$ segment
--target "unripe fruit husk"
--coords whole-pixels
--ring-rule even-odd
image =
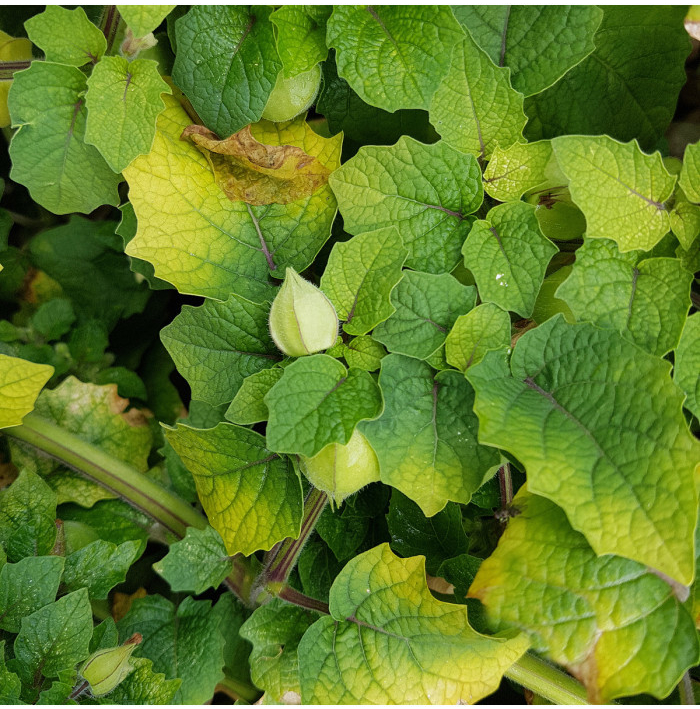
[[[308,71],[293,77],[285,79],[282,72],[280,72],[262,115],[263,119],[275,122],[282,122],[291,120],[308,109],[316,98],[320,86],[321,74],[320,63]]]
[[[81,669],[80,673],[84,679],[88,681],[93,696],[98,697],[106,695],[115,689],[129,673],[133,669],[130,660],[131,655],[141,640],[140,634],[136,634],[123,645],[117,647],[99,650],[94,653],[86,660]]]
[[[348,496],[356,492],[365,486],[380,479],[379,464],[375,453],[365,436],[356,429],[346,445],[334,443],[327,446],[311,459],[300,455],[300,468],[309,481],[317,488],[328,495],[332,504],[339,505]]]
[[[338,334],[339,322],[333,305],[321,290],[298,275],[294,269],[287,267],[285,279],[271,306],[269,317],[269,325],[271,337],[279,349],[289,356],[298,357],[326,350],[335,344]]]

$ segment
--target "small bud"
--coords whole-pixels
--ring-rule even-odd
[[[88,681],[93,696],[98,697],[105,695],[114,690],[130,672],[132,668],[130,657],[133,652],[142,639],[140,634],[136,633],[121,646],[96,651],[85,662],[80,672],[84,679]]]
[[[294,269],[287,267],[285,280],[271,306],[269,317],[270,334],[278,348],[287,355],[298,357],[328,349],[335,344],[338,333],[339,322],[333,305],[321,290],[298,275]]]
[[[300,455],[300,467],[307,479],[318,489],[327,493],[332,503],[338,505],[347,497],[372,482],[380,481],[378,460],[374,451],[364,435],[356,429],[346,445],[334,443],[327,446],[311,459]]]

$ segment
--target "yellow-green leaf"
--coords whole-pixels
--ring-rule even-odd
[[[510,633],[500,637],[490,637],[479,634],[469,625],[464,605],[442,603],[432,596],[426,583],[424,556],[401,559],[394,555],[386,543],[352,559],[335,579],[330,594],[330,615],[320,619],[306,632],[299,645],[302,702],[329,704],[441,704],[474,703],[497,689],[504,673],[527,650],[528,642],[522,634]]]
[[[54,370],[51,366],[33,363],[22,359],[0,354],[0,428],[20,425],[24,416],[33,410],[35,402],[42,388],[53,374]]]
[[[154,31],[171,11],[177,6],[175,5],[117,5],[117,9],[130,30],[137,39],[145,36]]]

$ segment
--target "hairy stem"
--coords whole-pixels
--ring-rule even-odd
[[[285,583],[303,547],[314,528],[318,519],[328,500],[327,495],[313,487],[308,494],[304,504],[304,514],[299,537],[295,539],[289,538],[277,544],[268,554],[265,560],[262,576],[265,583],[276,584]]]
[[[689,672],[686,672],[681,679],[678,687],[680,698],[680,703],[684,705],[695,705],[696,703],[691,678]]]
[[[5,429],[5,434],[59,461],[63,464],[98,483],[150,517],[178,537],[183,538],[188,527],[203,528],[208,524],[206,518],[188,503],[156,483],[126,463],[109,455],[99,448],[34,413],[24,416],[22,425]],[[246,589],[250,588],[252,574],[248,568],[248,561],[238,555],[232,560],[233,570],[227,580],[227,586],[240,597],[247,601]]]
[[[586,690],[577,680],[541,659],[528,653],[522,657],[506,671],[505,676],[525,688],[555,704],[572,705],[589,705]]]
[[[300,592],[288,585],[284,585],[277,593],[278,597],[292,604],[324,614],[329,614],[329,606],[324,602],[310,597]]]

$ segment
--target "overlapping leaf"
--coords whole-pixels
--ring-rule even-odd
[[[419,505],[425,515],[431,516],[443,509],[449,500],[467,503],[500,459],[498,453],[477,443],[478,422],[472,411],[473,391],[462,375],[452,370],[435,375],[428,363],[393,353],[382,360],[379,382],[384,398],[384,411],[378,419],[359,425],[378,456],[382,482],[397,488]]]
[[[681,409],[683,395],[669,377],[670,365],[636,347],[613,330],[601,330],[589,324],[568,325],[560,314],[520,337],[508,365],[504,352],[489,352],[481,362],[466,372],[476,392],[474,409],[479,417],[479,440],[506,449],[518,457],[527,470],[529,490],[547,497],[563,508],[575,530],[582,532],[597,554],[618,554],[655,568],[686,585],[694,576],[694,530],[698,513],[694,477],[700,454],[700,445],[690,434]]]
[[[226,412],[226,419],[239,425],[248,425],[267,420],[269,414],[267,406],[264,401],[264,397],[283,375],[283,369],[277,367],[269,369],[264,369],[245,378]]]
[[[675,352],[674,380],[686,395],[684,406],[700,419],[700,313],[694,313],[685,322],[678,346]]]
[[[36,399],[43,387],[53,374],[53,368],[47,365],[37,364],[21,359],[0,354],[0,428],[20,425],[25,415],[33,410]]]
[[[112,693],[98,699],[99,704],[118,705],[132,704],[137,705],[166,705],[174,703],[174,698],[182,683],[182,679],[166,679],[164,674],[153,671],[153,664],[150,660],[143,658],[131,658],[130,662],[134,668]]]
[[[489,159],[496,147],[506,148],[522,139],[522,132],[527,120],[523,111],[523,96],[510,86],[510,69],[497,67],[468,35],[464,40],[455,46],[449,72],[443,80],[430,105],[430,121],[446,142],[462,152],[474,154],[481,159]]]
[[[125,22],[136,38],[142,38],[155,30],[165,18],[177,5],[117,5],[117,9],[122,18]]]
[[[494,303],[505,310],[512,310],[525,317],[530,316],[548,264],[558,249],[542,235],[533,206],[520,202],[510,202],[495,207],[489,211],[486,220],[476,220],[462,250],[466,267],[472,271],[482,300]]]
[[[508,313],[492,303],[482,303],[471,311],[457,318],[445,341],[445,354],[448,364],[465,371],[482,360],[487,351],[508,346],[510,342],[511,324]]]
[[[173,700],[177,704],[201,704],[210,700],[217,684],[223,677],[222,671],[224,638],[219,629],[218,615],[208,601],[196,601],[191,597],[186,597],[176,609],[173,603],[159,595],[151,595],[134,601],[129,612],[118,624],[120,637],[128,638],[135,632],[142,633],[143,641],[134,653],[134,657],[144,657],[153,661],[153,671],[163,673],[167,679],[181,678],[182,682]]]
[[[381,409],[381,394],[370,374],[364,370],[354,369],[347,370],[340,362],[325,354],[302,357],[284,369],[283,377],[273,386],[264,399],[269,411],[269,417],[266,434],[268,447],[278,452],[295,453],[311,458],[331,443],[347,444],[358,421],[376,417]]]
[[[597,556],[583,536],[572,529],[563,511],[544,498],[522,490],[513,502],[520,513],[512,519],[494,554],[482,564],[469,593],[485,604],[489,616],[499,628],[517,627],[529,636],[535,649],[568,668],[586,684],[590,701],[606,703],[619,696],[649,693],[661,698],[670,692],[685,671],[697,662],[700,650],[693,620],[668,584],[639,563],[613,556]]]
[[[497,66],[507,66],[511,68],[513,88],[527,96],[538,93],[553,84],[571,68],[580,62],[594,50],[593,37],[602,19],[602,12],[598,7],[589,6],[455,6],[454,12],[457,19]]]
[[[401,277],[401,269],[408,254],[396,229],[391,226],[378,230],[359,234],[348,241],[335,243],[321,281],[321,288],[333,304],[340,319],[344,321],[343,329],[349,334],[364,335],[376,325],[390,316],[395,311],[389,300],[390,292]]]
[[[310,70],[318,63],[324,61],[329,53],[326,44],[326,31],[325,22],[320,22],[320,18],[303,6],[295,5],[282,5],[271,14],[270,19],[276,29],[276,44],[280,59],[283,65],[284,77],[289,78]],[[323,15],[329,16],[332,8],[316,6],[315,11],[322,11]]]
[[[578,321],[589,321],[601,327],[610,327],[620,331],[625,336],[650,353],[662,356],[677,346],[690,306],[690,287],[693,275],[684,269],[678,259],[664,257],[645,259],[639,251],[620,253],[613,241],[602,240],[586,241],[576,254],[576,261],[569,276],[556,292],[557,296],[565,301]]]
[[[13,126],[19,126],[9,147],[12,163],[11,178],[28,188],[33,199],[47,209],[57,214],[76,212],[89,212],[104,204],[116,206],[118,202],[117,186],[122,178],[113,172],[96,148],[84,142],[86,115],[85,101],[83,95],[86,90],[86,77],[78,68],[48,62],[33,62],[29,69],[16,74],[8,101]]]
[[[402,560],[393,555],[386,543],[350,560],[336,579],[330,593],[330,617],[322,617],[305,634],[299,646],[302,702],[307,703],[441,704],[474,703],[497,688],[505,671],[526,651],[528,644],[522,635],[511,634],[497,638],[480,635],[468,623],[466,609],[461,605],[443,603],[432,598],[425,581],[424,559],[420,557]]]
[[[497,146],[492,155],[483,177],[484,189],[492,197],[502,202],[513,200],[519,200],[524,193],[537,187],[545,182],[547,165],[552,159],[552,149],[550,141],[539,141],[531,143],[515,143],[505,150]]]
[[[264,438],[254,431],[226,423],[222,423],[211,429],[199,430],[180,424],[174,429],[166,431],[166,437],[194,477],[201,503],[213,528],[220,534],[230,555],[240,552],[248,555],[260,549],[270,549],[274,544],[288,536],[296,537],[299,533],[303,504],[300,480],[292,467],[291,462],[266,448]]]
[[[483,196],[479,166],[474,157],[462,154],[443,142],[425,145],[405,135],[391,147],[363,146],[358,153],[331,176],[330,183],[337,198],[345,229],[353,234],[395,225],[409,253],[407,266],[432,273],[440,273],[451,270],[459,260],[459,251],[473,220],[468,216],[480,207]]]
[[[156,61],[145,59],[137,59],[131,62],[122,57],[106,57],[95,66],[87,82],[88,90],[85,100],[88,113],[85,132],[85,142],[98,148],[112,170],[118,173],[128,166],[135,157],[149,152],[154,141],[156,118],[164,107],[160,94],[171,93],[171,89],[159,75]]]
[[[448,7],[408,5],[398,6],[362,6],[336,5],[328,22],[327,37],[329,46],[335,48],[339,76],[343,77],[365,102],[390,112],[405,108],[420,108],[427,109],[441,79],[448,72],[451,49],[463,35],[460,27]]]
[[[210,300],[196,308],[185,306],[173,322],[161,331],[161,339],[180,372],[191,386],[193,398],[217,405],[230,402],[237,392],[245,377],[274,365],[278,355],[276,348],[269,335],[268,326],[268,306],[255,304],[233,294],[225,303]]]
[[[624,252],[634,249],[649,250],[658,243],[669,230],[669,218],[664,203],[673,193],[676,180],[664,167],[660,154],[646,155],[640,149],[636,141],[621,143],[606,136],[587,137],[581,136],[562,136],[552,141],[556,157],[562,170],[570,180],[569,186],[573,200],[581,209],[586,217],[588,238],[612,238]]]
[[[379,324],[373,331],[373,336],[385,345],[392,352],[422,359],[427,358],[444,343],[445,339],[458,317],[471,310],[476,302],[476,289],[471,286],[465,286],[449,274],[435,275],[413,271],[405,271],[401,280],[391,294],[391,301],[396,310],[387,320]]]
[[[148,155],[137,158],[124,172],[130,187],[130,196],[138,221],[138,231],[127,247],[128,254],[154,263],[156,275],[173,284],[181,291],[226,300],[233,292],[257,303],[272,297],[274,290],[269,279],[270,272],[281,279],[288,265],[300,273],[308,266],[329,236],[336,206],[330,187],[324,186],[311,196],[289,204],[252,207],[241,202],[232,203],[219,188],[205,158],[192,143],[180,140],[181,132],[192,122],[175,99],[166,96],[166,110],[160,115],[153,149]],[[293,145],[316,157],[329,169],[335,169],[339,163],[341,138],[325,139],[314,133],[300,118],[290,123],[274,124],[263,122],[251,128],[254,138],[268,145]]]
[[[637,138],[645,150],[653,150],[674,115],[679,91],[686,79],[683,65],[689,51],[688,35],[683,26],[685,8],[668,6],[642,7],[624,6],[606,6],[600,27],[593,40],[596,47],[595,51],[547,90],[526,100],[525,106],[529,119],[526,134],[530,140],[569,134],[608,135],[622,142]]]
[[[686,147],[683,158],[683,164],[679,179],[679,183],[687,198],[694,203],[700,203],[700,143],[694,143]]]

